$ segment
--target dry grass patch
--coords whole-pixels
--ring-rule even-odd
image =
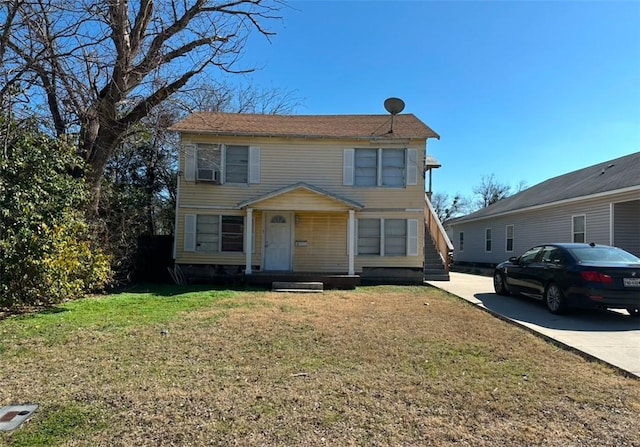
[[[179,295],[128,295],[84,302],[94,317],[65,323],[63,315],[83,314],[83,302],[58,314],[0,322],[0,404],[38,402],[43,408],[26,426],[11,434],[0,434],[0,445],[136,446],[241,445],[267,445],[538,446],[640,446],[638,419],[640,412],[640,384],[600,365],[566,352],[436,289],[417,287],[366,287],[351,291],[332,291],[319,295],[213,291]],[[49,444],[35,444],[33,439],[45,439]],[[148,308],[149,320],[139,308]]]

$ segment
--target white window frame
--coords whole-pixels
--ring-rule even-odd
[[[571,241],[573,242],[577,242],[576,239],[576,235],[578,234],[582,234],[583,236],[583,240],[582,242],[586,243],[587,239],[586,234],[587,236],[587,227],[586,214],[580,214],[578,215],[572,215],[571,218],[572,233],[571,237]],[[580,233],[576,232],[576,219],[579,219],[577,218],[582,218],[583,222],[583,231]]]
[[[382,235],[381,250],[382,256],[389,257],[398,257],[407,255],[408,241],[408,230],[407,219],[382,219],[382,229],[381,227]],[[400,221],[404,221],[404,254],[387,254],[390,247],[387,246],[387,239],[391,239],[387,233],[387,229],[391,227],[390,222],[392,221],[396,222]]]
[[[515,238],[515,231],[513,223],[505,226],[505,252],[513,252],[514,250]],[[511,240],[511,249],[509,249],[509,240]],[[511,229],[511,237],[509,237],[509,229]]]
[[[226,145],[225,147],[223,161],[224,159],[224,179],[225,183],[238,184],[248,184],[249,180],[249,168],[250,164],[249,157],[249,146],[245,145]],[[241,150],[239,149],[246,150],[246,162],[236,165],[242,170],[243,168],[244,172],[243,173],[244,177],[242,181],[234,181],[229,178],[230,170],[230,155],[236,150]]]
[[[198,150],[198,146],[214,146],[218,148],[220,154],[217,161],[212,161],[211,165],[205,169],[212,169],[219,174],[215,179],[212,175],[211,183],[227,183],[227,146],[223,144],[203,143],[199,144],[190,144],[184,145],[184,164],[183,177],[185,181],[199,181],[198,176],[199,163]],[[233,147],[246,147],[248,152],[247,171],[247,178],[246,182],[229,182],[232,184],[259,184],[261,181],[260,162],[261,164],[261,147],[244,145],[233,145]]]
[[[418,256],[419,252],[419,235],[418,233],[419,223],[418,219],[394,218],[395,219],[375,218],[362,218],[360,219],[356,219],[356,236],[355,234],[356,255],[366,257],[407,257]],[[359,244],[359,220],[368,220],[377,221],[379,224],[379,249],[377,254],[363,254],[358,251]],[[401,255],[400,254],[388,255],[385,250],[386,246],[386,241],[385,222],[391,220],[401,220],[405,222],[405,253]]]
[[[236,254],[240,255],[246,252],[245,242],[246,222],[246,216],[233,215],[229,214],[186,214],[184,217],[184,252],[194,252],[206,254]],[[243,217],[242,245],[242,251],[222,251],[223,243],[222,222],[224,217]],[[198,216],[212,216],[217,217],[217,249],[210,251],[198,250]],[[255,234],[255,225],[252,225],[254,235]],[[254,252],[256,248],[252,247],[251,251]],[[253,242],[256,238],[253,236]]]
[[[492,229],[490,228],[485,228],[485,252],[489,253],[492,252]]]
[[[381,254],[380,249],[381,243],[380,241],[382,237],[381,232],[380,234],[381,228],[380,219],[370,218],[364,218],[360,219],[357,219],[356,226],[356,253],[362,256],[380,256]],[[377,222],[377,234],[378,235],[372,236],[367,235],[368,238],[376,238],[378,242],[377,245],[377,253],[361,253],[360,244],[360,240],[361,232],[360,225],[361,221],[366,221]],[[376,225],[372,225],[375,227]]]
[[[411,148],[363,148],[345,149],[343,156],[343,185],[354,186],[365,188],[402,188],[418,184],[418,153],[417,149]],[[358,151],[375,151],[375,172],[376,178],[374,184],[358,184],[357,165],[357,155]],[[399,184],[384,184],[386,181],[384,170],[384,155],[388,151],[394,151],[403,152],[402,182]]]
[[[216,171],[218,176],[217,179],[219,181],[221,173],[221,168],[220,164],[216,163],[215,159],[222,160],[222,148],[220,144],[207,144],[201,143],[196,146],[195,169],[195,177],[198,182],[206,179],[200,177],[200,171],[211,170],[212,174],[209,181],[214,181],[216,178]],[[211,156],[208,164],[201,166],[201,158],[200,154],[206,151],[211,151]]]

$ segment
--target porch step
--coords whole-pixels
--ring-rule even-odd
[[[290,282],[280,281],[278,282],[272,282],[272,291],[279,292],[286,292],[309,293],[323,293],[323,282]]]

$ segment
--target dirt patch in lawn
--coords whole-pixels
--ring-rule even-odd
[[[115,328],[106,324],[67,330],[65,338],[38,332],[0,345],[0,405],[31,402],[42,404],[41,410],[24,428],[10,434],[0,434],[0,445],[28,445],[53,430],[45,445],[92,446],[250,445],[296,446],[300,445],[507,446],[639,446],[640,387],[638,381],[623,377],[602,364],[587,361],[489,315],[432,287],[382,287],[311,294],[248,292],[216,299],[169,319]],[[73,414],[71,422],[59,414]]]

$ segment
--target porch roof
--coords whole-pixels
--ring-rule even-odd
[[[238,208],[243,208],[258,204],[258,203],[294,192],[302,190],[310,192],[320,197],[342,205],[348,208],[358,210],[359,210],[365,207],[357,202],[329,192],[316,186],[303,182],[299,182],[272,191],[263,195],[243,201],[238,204]]]

